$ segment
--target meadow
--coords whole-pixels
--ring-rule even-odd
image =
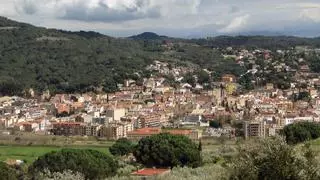
[[[58,151],[64,148],[81,149],[92,149],[100,151],[105,153],[109,153],[109,148],[115,141],[100,140],[81,137],[66,137],[38,136],[36,140],[35,140],[34,136],[19,136],[22,138],[18,141],[14,139],[17,139],[12,137],[9,141],[7,137],[2,136],[0,139],[0,161],[13,160],[20,159],[18,160],[23,160],[28,164],[30,164],[40,156],[52,151]],[[202,148],[204,153],[215,154],[223,149],[228,148],[235,149],[238,143],[244,143],[244,140],[237,141],[233,140],[228,140],[219,138],[213,139],[202,139]],[[320,155],[320,139],[318,139],[310,142],[312,149],[316,151]],[[251,140],[246,140],[247,142]]]

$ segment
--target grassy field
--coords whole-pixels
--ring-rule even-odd
[[[100,151],[105,153],[109,153],[108,148],[111,146],[66,146],[62,147],[56,146],[30,146],[10,145],[0,145],[0,161],[5,161],[9,159],[16,159],[23,160],[27,162],[27,164],[30,164],[40,156],[52,151],[57,151],[62,149],[63,148],[85,149],[92,149]]]
[[[41,144],[35,143],[32,145],[27,145],[23,143],[19,144],[12,143],[8,144],[0,144],[0,161],[5,161],[9,159],[14,159],[25,160],[29,165],[40,156],[52,151],[57,151],[63,148],[86,149],[92,149],[100,151],[105,153],[109,153],[108,148],[115,142],[109,141],[98,141],[91,139],[83,140],[85,139],[70,138],[62,137],[58,137],[54,144]],[[237,146],[235,141],[229,140],[222,141],[218,139],[203,139],[202,142],[204,152],[213,153],[217,152],[219,150],[223,147],[229,147],[234,148]],[[320,139],[316,139],[318,140],[310,141],[312,149],[320,154]],[[69,142],[61,144],[56,142]],[[26,140],[26,138],[22,140]],[[68,141],[64,140],[68,139]]]

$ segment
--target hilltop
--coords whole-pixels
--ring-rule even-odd
[[[151,32],[145,32],[137,35],[131,36],[130,35],[129,39],[140,40],[162,40],[170,38],[166,36],[161,36],[155,33]]]

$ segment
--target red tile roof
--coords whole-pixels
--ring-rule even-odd
[[[138,129],[134,131],[128,132],[128,134],[135,135],[147,135],[158,134],[162,131],[161,130],[160,128],[140,128],[142,129]]]
[[[156,169],[150,168],[146,168],[144,169],[143,169],[136,171],[130,174],[133,174],[131,175],[144,176],[153,176],[162,174],[170,171],[170,169]]]
[[[133,131],[129,132],[128,131],[128,135],[153,135],[163,133],[167,133],[175,135],[187,135],[191,134],[192,131],[191,130],[179,129],[169,129],[153,128],[140,128],[142,129],[137,129]]]

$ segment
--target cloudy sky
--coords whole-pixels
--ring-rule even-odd
[[[91,30],[114,36],[127,36],[147,31],[151,31],[165,35],[179,37],[202,37],[226,34],[274,33],[303,36],[320,36],[320,0],[0,0],[0,15],[39,26],[69,30]]]

